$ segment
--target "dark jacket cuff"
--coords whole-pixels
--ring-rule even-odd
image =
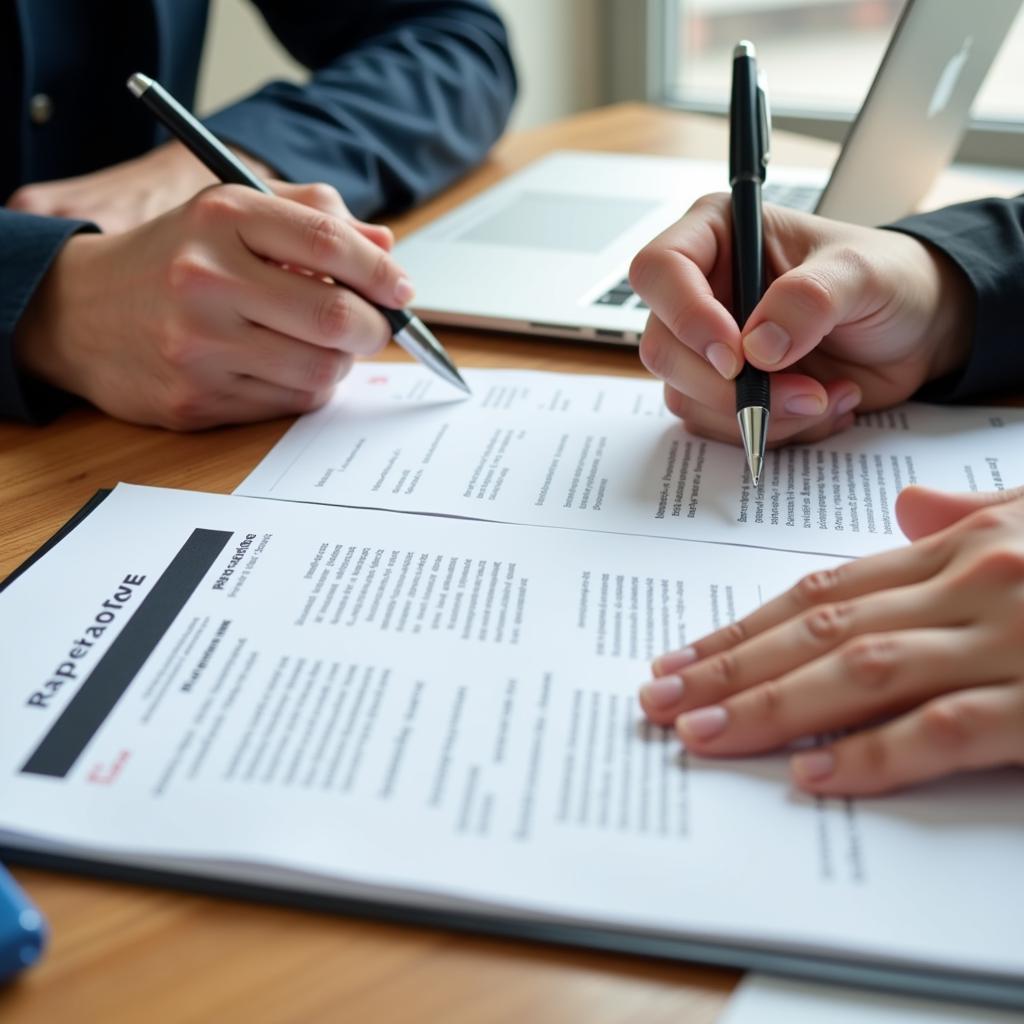
[[[57,254],[71,235],[83,230],[98,231],[95,225],[82,221],[40,216],[0,209],[0,280],[4,281],[0,294],[0,416],[20,419],[35,423],[47,422],[66,408],[74,400],[71,396],[32,377],[19,367],[15,359],[14,334],[21,317]]]
[[[887,227],[908,234],[939,249],[960,269],[974,291],[975,313],[969,360],[959,371],[925,386],[916,397],[931,401],[961,401],[1010,390],[1024,381],[1024,329],[1020,311],[1024,302],[1024,196],[1013,199],[985,199],[903,219]]]

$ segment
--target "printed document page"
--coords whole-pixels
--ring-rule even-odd
[[[896,494],[910,482],[955,491],[1000,489],[1024,482],[1024,410],[906,405],[892,411],[861,416],[853,429],[820,443],[769,452],[759,488],[753,489],[741,448],[690,436],[664,406],[661,385],[653,380],[500,370],[466,370],[473,396],[465,399],[418,365],[359,364],[328,406],[299,420],[235,492],[254,496],[442,514],[501,521],[733,543],[850,556],[878,551],[904,542],[893,511]]]
[[[736,617],[831,558],[725,546],[122,486],[0,596],[5,673],[0,705],[0,841],[330,893],[356,893],[401,902],[493,910],[651,932],[977,971],[1003,978],[1024,977],[1023,779],[1019,773],[984,773],[877,801],[813,800],[789,788],[784,756],[714,763],[685,757],[670,731],[641,724],[635,696],[650,657]]]
[[[717,1024],[1020,1024],[1021,1012],[975,1005],[898,995],[843,986],[818,984],[771,976],[753,974],[745,976]]]

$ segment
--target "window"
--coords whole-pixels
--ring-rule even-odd
[[[800,128],[822,127],[821,134],[839,139],[844,125],[861,105],[903,6],[903,0],[660,0],[660,21],[664,30],[661,83],[650,83],[663,101],[690,109],[719,111],[727,108],[731,49],[739,38],[754,39],[762,64],[768,72],[773,112],[784,127],[787,114],[800,119]],[[983,146],[968,146],[970,159],[989,159],[1021,165],[1024,153],[1024,11],[1017,18],[975,101],[972,124],[973,143],[984,135]]]

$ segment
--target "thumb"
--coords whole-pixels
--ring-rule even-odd
[[[896,515],[900,526],[906,536],[912,541],[939,531],[955,523],[974,512],[982,508],[1014,500],[1024,496],[1024,488],[992,492],[950,493],[933,490],[912,484],[899,493],[896,503]]]
[[[885,302],[885,296],[877,294],[880,277],[864,258],[852,258],[847,247],[829,246],[814,252],[801,264],[778,277],[768,288],[743,328],[743,355],[760,369],[773,370],[788,366],[805,356],[839,325],[858,319]]]

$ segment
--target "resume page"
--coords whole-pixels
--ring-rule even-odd
[[[812,799],[790,789],[783,755],[731,761],[690,759],[670,731],[643,723],[635,698],[652,656],[739,617],[811,569],[838,563],[822,556],[191,493],[123,485],[0,595],[5,670],[0,712],[0,838],[2,842],[327,892],[368,893],[398,901],[475,907],[668,934],[932,965],[1020,978],[1024,974],[1023,777],[1009,772],[968,776],[882,800]]]
[[[867,1024],[1021,1024],[1020,1011],[1002,1010],[982,1005],[898,995],[890,993],[844,986],[819,984],[757,974],[745,976],[717,1024]]]
[[[904,486],[915,483],[952,491],[998,490],[1024,482],[1024,410],[906,405],[891,411],[861,415],[852,429],[819,443],[769,451],[758,489],[753,487],[741,448],[691,436],[664,406],[661,385],[653,380],[500,370],[466,370],[473,396],[465,399],[421,367],[411,364],[359,364],[329,405],[300,419],[235,492],[247,495],[451,515],[490,520],[731,543],[850,556],[876,552],[904,542],[894,514],[895,497]]]

